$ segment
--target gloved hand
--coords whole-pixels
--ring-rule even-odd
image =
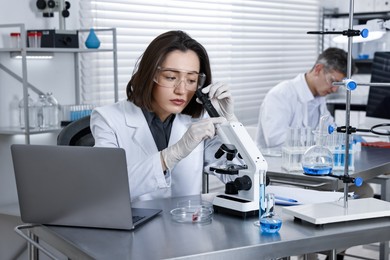
[[[165,149],[160,152],[165,165],[168,169],[172,169],[179,161],[189,155],[204,139],[208,138],[212,138],[215,134],[215,124],[220,124],[226,122],[226,119],[222,117],[215,117],[201,120],[192,124],[187,131],[179,141],[175,144]]]
[[[202,89],[202,93],[206,94],[208,93],[209,98],[212,104],[219,114],[224,117],[229,121],[237,121],[237,119],[234,114],[234,110],[233,101],[228,85],[218,82],[216,83],[210,84],[210,85]],[[201,103],[202,102],[198,99],[197,98],[197,102]]]

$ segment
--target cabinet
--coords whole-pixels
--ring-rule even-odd
[[[106,32],[112,36],[111,48],[88,49],[82,48],[30,48],[26,47],[26,29],[24,24],[7,24],[3,25],[0,25],[0,28],[18,28],[21,35],[21,48],[0,48],[0,53],[21,53],[21,58],[20,65],[22,69],[22,75],[20,76],[16,74],[0,63],[0,69],[4,71],[14,78],[15,80],[20,82],[23,88],[23,96],[25,101],[24,108],[25,115],[29,114],[27,103],[28,90],[33,91],[38,94],[42,93],[42,91],[32,85],[28,81],[28,64],[27,57],[29,54],[40,53],[44,53],[48,54],[53,53],[68,53],[74,56],[75,94],[75,104],[80,104],[81,100],[80,85],[80,61],[81,55],[88,55],[88,53],[99,52],[108,52],[112,53],[113,64],[114,94],[115,103],[118,99],[118,80],[117,55],[116,28],[99,29],[95,29],[95,32]],[[30,143],[30,135],[54,131],[58,131],[58,129],[46,129],[42,130],[36,129],[31,129],[28,127],[21,129],[17,127],[0,127],[0,134],[25,134],[25,143]],[[79,35],[80,35],[89,33],[89,29],[78,29]],[[28,116],[25,117],[25,125],[28,126]],[[83,41],[79,41],[79,46],[83,45]]]
[[[357,66],[359,74],[371,74],[372,54],[368,58],[359,58],[359,54],[364,53],[371,53],[377,51],[388,51],[390,46],[386,46],[386,34],[382,39],[364,43],[354,43],[352,47],[352,55]],[[322,31],[340,31],[347,30],[349,26],[349,13],[338,13],[333,10],[324,10],[322,17]],[[355,13],[353,16],[353,25],[365,25],[368,20],[377,19],[382,19],[385,21],[390,19],[390,14],[389,10],[384,12],[369,12]],[[334,34],[322,34],[320,38],[321,46],[322,50],[323,50],[329,47],[339,47],[347,50],[347,44],[337,44],[332,41]]]

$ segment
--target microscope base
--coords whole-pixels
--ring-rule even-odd
[[[241,198],[226,195],[217,195],[214,199],[213,203],[214,213],[220,213],[230,215],[238,216],[244,218],[258,216],[259,212],[259,206],[257,202],[245,200]]]
[[[291,215],[299,219],[315,224],[324,224],[348,221],[382,217],[386,217],[390,216],[390,202],[385,201],[372,198],[361,198],[363,199],[348,200],[348,208],[344,208],[344,201],[321,203],[284,207],[283,212]]]

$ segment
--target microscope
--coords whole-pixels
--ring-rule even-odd
[[[59,16],[60,28],[61,30],[65,30],[65,18],[69,17],[70,13],[69,10],[71,6],[69,2],[68,1],[60,0],[37,0],[36,2],[36,6],[40,12],[41,10],[43,14],[43,17],[50,18],[50,17],[54,17],[54,12],[59,12]]]
[[[36,6],[39,12],[42,12],[42,16],[45,18],[53,18],[55,12],[58,12],[59,24],[59,29],[43,30],[28,30],[28,32],[38,32],[42,35],[40,47],[49,48],[79,48],[79,36],[77,30],[66,30],[65,18],[69,18],[70,14],[69,10],[71,6],[70,1],[61,0],[36,0]]]
[[[234,180],[226,183],[225,188],[225,193],[217,195],[213,202],[214,212],[239,216],[244,218],[258,215],[260,210],[260,216],[265,212],[264,198],[265,200],[266,173],[268,166],[264,158],[244,126],[239,122],[227,122],[218,126],[216,131],[217,135],[221,138],[223,143],[214,156],[218,159],[225,154],[228,163],[220,167],[210,167],[210,171],[217,173],[237,176]],[[203,104],[210,117],[218,117],[219,115],[206,95],[202,93],[200,87],[196,92],[197,97]],[[233,163],[235,158],[240,164]]]

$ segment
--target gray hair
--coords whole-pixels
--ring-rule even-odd
[[[323,64],[326,71],[330,71],[334,70],[344,74],[345,75],[347,75],[347,68],[348,54],[343,49],[331,47],[332,48],[329,48],[324,51],[319,55],[315,64]],[[351,66],[352,64],[351,73],[353,74],[357,72],[357,68],[352,58],[352,61]]]

